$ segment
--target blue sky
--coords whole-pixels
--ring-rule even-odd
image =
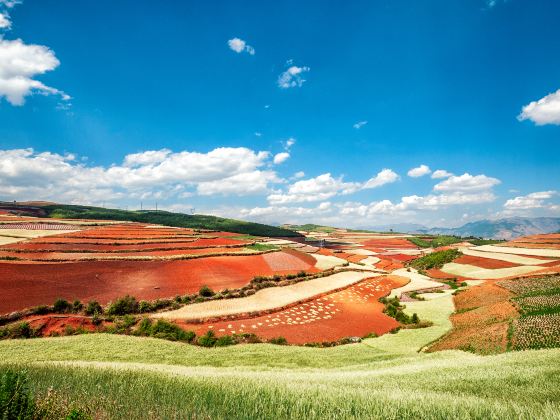
[[[53,201],[136,208],[140,205],[199,212],[273,223],[310,221],[356,227],[405,222],[452,226],[476,219],[521,215],[560,215],[560,25],[560,3],[550,0],[315,1],[278,3],[250,1],[168,1],[163,3],[118,1],[0,0],[0,200],[44,199]]]

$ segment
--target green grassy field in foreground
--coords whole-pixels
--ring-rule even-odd
[[[330,348],[315,348],[261,344],[209,349],[156,339],[103,334],[96,334],[44,339],[0,341],[0,369],[9,366],[26,369],[35,394],[42,397],[51,388],[68,398],[71,403],[103,418],[274,418],[509,418],[560,418],[560,349],[508,353],[485,357],[457,351],[418,354],[418,350],[450,328],[447,316],[453,309],[450,294],[430,294],[426,301],[409,303],[409,308],[434,321],[434,327],[404,331],[366,340],[361,343]]]
[[[228,348],[205,349],[161,340],[109,335],[85,335],[60,338],[6,341],[0,344],[1,366],[17,364],[26,368],[35,392],[40,395],[52,387],[77,403],[96,407],[96,413],[110,417],[153,418],[194,417],[211,418],[372,418],[560,418],[560,403],[557,390],[560,385],[560,350],[517,352],[485,357],[462,352],[398,355],[375,349],[363,343],[324,349],[259,345],[244,345]]]

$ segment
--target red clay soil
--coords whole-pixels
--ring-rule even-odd
[[[104,253],[88,252],[82,253],[78,252],[74,253],[70,252],[34,252],[30,253],[18,252],[4,252],[0,251],[0,258],[18,258],[23,260],[46,261],[56,261],[54,262],[69,261],[102,260],[121,259],[141,259],[146,257],[151,258],[161,258],[185,255],[227,254],[248,252],[242,247],[233,247],[231,248],[205,248],[197,249],[189,248],[159,251],[134,252],[118,253]]]
[[[382,313],[384,306],[377,300],[389,293],[391,289],[403,286],[409,280],[398,276],[384,276],[365,280],[348,288],[275,313],[247,319],[200,324],[191,324],[184,322],[176,321],[185,329],[194,331],[200,335],[212,330],[219,336],[235,333],[253,333],[264,339],[269,339],[280,336],[286,338],[289,344],[302,344],[314,342],[332,342],[345,337],[356,336],[361,337],[373,332],[379,335],[386,333],[399,326],[399,322]]]
[[[374,265],[375,267],[383,270],[390,271],[396,270],[404,267],[404,265],[398,262],[391,260],[382,258],[379,255],[380,261]]]
[[[428,276],[434,279],[441,279],[445,280],[456,279],[458,283],[467,280],[472,280],[471,278],[454,275],[447,273],[444,272],[438,269],[428,269],[427,272]]]
[[[29,323],[30,327],[34,329],[37,333],[44,337],[59,335],[64,335],[77,329],[83,329],[92,332],[96,331],[99,328],[93,324],[90,317],[74,315],[45,315],[26,318],[25,321]]]
[[[420,257],[420,255],[416,255],[398,254],[387,254],[383,256],[388,259],[395,260],[401,262],[405,262],[413,260],[419,257]]]
[[[21,250],[32,251],[55,252],[60,251],[91,252],[95,251],[99,252],[108,251],[136,251],[172,249],[183,248],[191,245],[190,242],[160,243],[110,245],[90,244],[62,243],[64,244],[53,243],[49,244],[40,242],[28,241],[8,245],[0,247],[0,250]]]
[[[386,249],[417,249],[417,246],[405,239],[397,238],[393,238],[391,239],[373,239],[367,240],[361,243],[366,247],[372,247]]]
[[[206,285],[217,291],[227,288],[238,288],[248,284],[253,277],[297,273],[299,269],[284,270],[278,271],[272,270],[262,255],[209,257],[189,260],[167,261],[91,261],[68,263],[44,263],[0,262],[0,314],[44,304],[51,304],[59,297],[70,301],[77,299],[84,301],[96,300],[103,304],[128,294],[140,299],[151,300],[198,292],[201,286]]]
[[[468,264],[487,269],[493,269],[508,268],[520,266],[521,265],[505,261],[495,259],[479,257],[467,255],[463,255],[452,262],[462,264]]]

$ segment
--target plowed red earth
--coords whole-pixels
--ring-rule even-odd
[[[36,332],[42,336],[62,335],[66,334],[71,330],[81,329],[92,332],[97,330],[97,328],[92,322],[91,317],[79,316],[51,315],[46,315],[44,316],[40,316],[27,318],[26,321]]]
[[[402,263],[391,260],[386,259],[381,259],[377,264],[376,262],[375,267],[383,270],[390,271],[396,270],[405,267]]]
[[[248,256],[226,256],[174,261],[93,261],[69,263],[22,263],[0,262],[0,314],[44,304],[52,304],[58,297],[70,300],[79,299],[83,301],[96,300],[103,304],[128,294],[140,299],[150,300],[197,292],[202,285],[207,285],[216,291],[226,288],[238,288],[244,286],[255,276],[296,273],[303,268],[298,262],[297,268],[284,266],[282,270],[274,271],[261,254]],[[317,270],[306,264],[306,271],[312,272]]]
[[[419,255],[415,255],[397,254],[391,254],[389,255],[385,255],[386,258],[394,260],[401,262],[405,262],[413,260],[419,257]]]
[[[62,251],[77,251],[75,252],[86,251],[90,252],[95,251],[101,252],[104,251],[135,251],[160,249],[174,249],[192,246],[191,242],[161,243],[134,244],[112,245],[103,245],[83,243],[67,243],[61,244],[55,243],[47,244],[49,243],[29,241],[27,242],[21,242],[0,247],[0,250],[14,250],[37,251],[51,252]]]
[[[45,252],[54,251],[70,251],[75,250],[76,252],[85,251],[89,252],[92,251],[133,251],[173,249],[194,248],[215,248],[248,244],[250,242],[225,238],[217,238],[215,239],[195,239],[183,242],[161,243],[121,244],[117,245],[111,244],[67,243],[56,243],[48,244],[41,240],[36,241],[32,240],[26,242],[13,244],[0,247],[0,250],[4,249],[9,250],[30,250],[37,251],[44,250]]]
[[[405,239],[392,238],[394,239],[373,239],[367,240],[361,243],[368,249],[370,247],[388,249],[415,249],[418,247]]]
[[[452,262],[462,264],[468,264],[483,268],[490,269],[495,269],[516,267],[521,264],[517,264],[505,261],[487,258],[478,257],[474,256],[467,255],[463,255]]]
[[[275,313],[249,319],[200,324],[192,324],[176,321],[185,329],[194,331],[198,334],[204,334],[209,330],[213,330],[217,336],[239,333],[253,333],[262,338],[267,339],[281,336],[287,339],[288,343],[299,344],[315,342],[335,341],[345,337],[356,336],[360,337],[373,332],[379,335],[386,333],[400,325],[395,319],[389,317],[382,312],[384,307],[377,299],[389,293],[391,289],[405,285],[409,280],[398,276],[384,276],[365,280],[344,290],[309,301]]]
[[[159,251],[130,252],[122,253],[105,253],[87,252],[83,253],[77,252],[37,252],[33,253],[17,252],[0,252],[0,258],[7,257],[31,260],[40,261],[62,261],[99,260],[135,258],[139,259],[143,258],[172,257],[182,255],[230,254],[248,252],[241,247],[237,248],[189,248]]]
[[[467,280],[471,280],[471,278],[454,275],[447,273],[444,272],[438,269],[428,269],[427,272],[428,276],[435,279],[442,279],[446,280],[451,279],[456,279],[458,283]]]

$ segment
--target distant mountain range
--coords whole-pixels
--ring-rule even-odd
[[[468,223],[462,226],[455,228],[430,228],[416,224],[400,224],[380,226],[370,228],[376,231],[390,231],[410,233],[455,235],[465,237],[471,236],[492,239],[511,239],[522,236],[537,234],[560,232],[560,217],[540,217],[536,218],[516,217],[508,218],[492,220],[482,220]]]

